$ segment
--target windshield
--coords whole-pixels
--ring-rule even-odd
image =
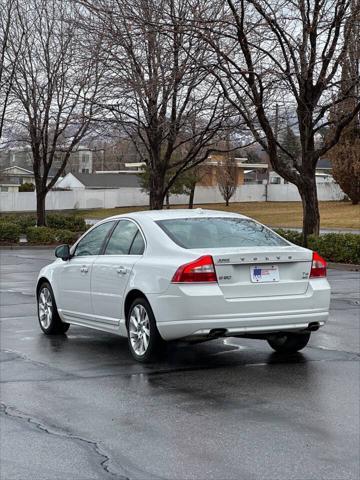
[[[250,247],[255,246],[286,246],[290,245],[286,241],[264,226],[252,220],[240,218],[223,217],[211,217],[209,218],[185,218],[161,220],[156,222],[173,241],[180,246],[187,249],[206,248]]]

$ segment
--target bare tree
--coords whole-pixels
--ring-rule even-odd
[[[229,206],[229,202],[231,198],[234,194],[236,190],[237,186],[237,167],[233,157],[231,155],[227,154],[223,160],[218,162],[217,169],[217,177],[218,187],[222,196],[225,200],[226,206]]]
[[[18,123],[26,133],[25,139],[31,146],[37,201],[37,225],[45,225],[45,198],[64,170],[71,154],[87,133],[96,112],[94,101],[98,93],[101,74],[96,46],[91,51],[84,43],[84,37],[80,35],[75,22],[76,14],[70,2],[63,0],[29,0],[19,4],[12,17],[11,28],[9,36],[9,48],[14,64],[14,75],[12,89],[12,94],[16,102],[8,113],[14,123]],[[21,42],[21,49],[16,49]]]
[[[352,120],[360,110],[360,96],[354,97],[354,85],[358,85],[360,80],[358,76],[350,79],[351,87],[340,92],[340,67],[352,38],[352,34],[359,19],[359,0],[335,0],[330,2],[323,0],[306,1],[264,0],[230,0],[215,2],[199,0],[196,9],[198,20],[197,27],[201,40],[206,39],[213,53],[212,58],[208,58],[208,69],[217,79],[229,103],[236,109],[257,141],[268,154],[272,168],[284,178],[297,186],[303,205],[303,231],[305,240],[310,233],[318,234],[320,222],[315,172],[318,159],[331,149],[338,141],[343,130]],[[301,150],[299,159],[288,151],[278,138],[277,129],[289,123],[299,130]],[[354,98],[353,109],[335,118],[329,118],[329,112],[334,103],[340,104],[350,97]],[[315,145],[320,129],[330,125],[334,128],[332,135],[320,146]],[[276,104],[279,104],[279,115],[276,119]]]
[[[203,64],[206,56],[205,44],[197,39],[193,30],[187,28],[191,14],[187,0],[132,0],[82,0],[81,4],[87,8],[89,14],[83,21],[92,32],[104,32],[103,50],[108,70],[108,95],[102,105],[115,122],[124,128],[134,144],[141,158],[147,164],[149,177],[150,207],[160,209],[167,194],[180,175],[206,159],[222,129],[225,112],[223,95],[215,79],[199,66]]]
[[[17,7],[17,0],[1,0],[0,3],[0,139],[2,138],[6,111],[9,103],[12,84],[13,84],[14,70],[15,62],[10,60],[9,51],[9,36],[11,28],[11,19],[15,14]],[[13,60],[16,60],[17,55],[22,43],[22,37],[20,36],[18,45],[15,46],[13,53]]]

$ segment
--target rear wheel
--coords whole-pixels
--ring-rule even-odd
[[[61,321],[58,313],[54,296],[51,286],[48,282],[43,282],[38,291],[37,301],[38,309],[38,316],[40,327],[44,333],[48,335],[61,334],[65,333],[69,328],[70,325]]]
[[[161,338],[157,328],[155,318],[149,303],[145,298],[139,297],[133,301],[130,307],[127,320],[128,340],[129,348],[132,355],[137,361],[145,363],[155,360],[159,356],[163,349],[164,342]]]
[[[292,333],[284,333],[267,339],[269,344],[276,352],[281,353],[293,353],[297,352],[301,350],[308,344],[311,334],[309,333],[302,333],[298,334]]]

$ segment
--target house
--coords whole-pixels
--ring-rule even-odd
[[[319,173],[330,174],[331,176],[332,170],[332,166],[330,160],[326,159],[323,158],[318,161],[316,168],[316,172]]]
[[[1,170],[5,169],[9,167],[15,167],[15,166],[30,170],[32,169],[32,153],[30,147],[12,147],[8,148],[0,148],[0,168]]]
[[[0,150],[0,168],[3,169],[16,166],[25,169],[32,169],[33,161],[32,151],[31,151],[30,147],[12,147],[10,148]],[[67,172],[92,173],[94,161],[94,152],[85,146],[80,146],[72,152],[65,170]],[[52,167],[53,170],[57,170],[61,167],[63,156],[63,152],[56,152]]]
[[[242,185],[245,183],[262,183],[263,178],[266,178],[266,173],[269,166],[265,163],[247,163],[247,158],[234,158],[234,163],[236,167],[236,182],[238,186]],[[224,156],[221,154],[213,154],[202,164],[200,165],[201,177],[197,185],[202,186],[213,187],[218,185],[218,170],[224,161]]]
[[[15,165],[6,168],[0,171],[0,191],[5,192],[18,192],[21,185],[25,183],[30,183],[35,185],[35,177],[33,171],[19,166]],[[51,171],[48,177],[48,183],[53,177]]]
[[[317,164],[315,176],[316,176],[316,184],[327,183],[336,183],[332,175],[332,169],[330,161],[326,159],[320,159]],[[271,184],[284,184],[288,182],[283,179],[280,175],[273,171],[269,172],[269,179]]]
[[[56,183],[56,189],[62,189],[76,190],[79,189],[106,189],[129,188],[140,188],[140,181],[139,177],[136,173],[123,171],[119,173],[115,173],[103,172],[94,174],[86,173],[69,173],[63,178]]]
[[[262,184],[267,183],[268,175],[268,164],[260,163],[247,163],[241,165],[244,170],[244,184]]]
[[[70,157],[65,171],[73,173],[92,173],[93,171],[94,156],[94,152],[88,148],[80,145],[77,149],[70,154]]]
[[[0,192],[18,192],[19,190],[20,184],[14,179],[9,179],[2,177],[0,177]]]
[[[30,183],[35,184],[35,179],[33,171],[25,168],[15,165],[3,169],[0,172],[1,178],[12,179],[14,184],[20,185],[24,183]]]

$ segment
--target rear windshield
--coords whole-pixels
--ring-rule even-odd
[[[251,220],[239,218],[223,217],[212,217],[208,218],[187,218],[160,220],[156,222],[173,241],[180,246],[187,249],[206,248],[250,247],[253,246],[288,246],[288,242],[278,236],[273,232],[267,228]]]

